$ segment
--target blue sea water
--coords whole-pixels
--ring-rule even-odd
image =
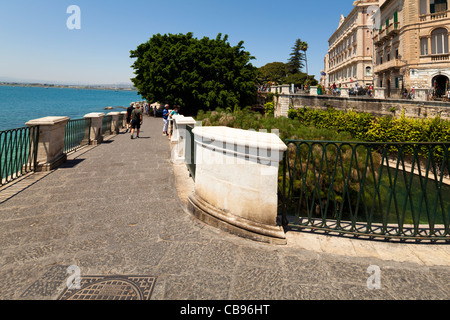
[[[17,85],[19,86],[0,86],[0,131],[22,127],[30,120],[48,116],[66,116],[72,119],[81,119],[85,114],[93,112],[102,112],[107,113],[115,111],[123,111],[124,109],[119,107],[128,107],[131,102],[144,100],[136,91],[123,91],[92,89],[82,89],[47,87],[29,87]],[[111,110],[105,110],[106,106],[115,108]]]

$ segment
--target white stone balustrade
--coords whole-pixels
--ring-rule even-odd
[[[107,116],[111,116],[111,133],[114,134],[118,134],[120,130],[119,123],[119,118],[120,112],[111,112],[107,114],[109,115]]]
[[[414,100],[419,101],[427,101],[428,99],[429,94],[430,90],[429,88],[415,88],[414,91]]]
[[[31,120],[26,123],[27,126],[39,126],[39,139],[37,149],[37,164],[36,171],[49,171],[60,165],[62,163],[66,161],[67,157],[64,151],[65,129],[66,125],[70,119],[67,117],[52,117],[47,117]]]
[[[349,97],[349,88],[345,87],[341,87],[343,88],[340,88],[340,96],[343,97]]]
[[[374,87],[374,98],[379,99],[385,99],[386,94],[386,90],[385,89],[380,87],[376,87],[375,89]]]
[[[196,153],[195,158],[196,168],[194,193],[189,196],[188,208],[194,216],[206,223],[238,235],[255,240],[269,243],[286,244],[285,231],[276,223],[278,199],[277,195],[279,163],[287,147],[275,133],[260,132],[222,127],[195,127],[193,131],[195,138]]]
[[[193,148],[195,146],[188,146],[188,150],[186,150],[186,144],[189,138],[187,132],[187,125],[195,126],[196,122],[194,118],[190,117],[185,117],[181,115],[173,116],[174,120],[174,130],[170,141],[174,144],[172,149],[172,153],[171,157],[172,163],[179,164],[184,163],[185,159],[186,151],[191,152],[189,148]]]
[[[103,118],[105,115],[105,113],[89,113],[84,116],[85,119],[90,119],[91,121],[90,138],[90,144],[94,145],[102,143],[103,139],[102,132],[102,124]]]

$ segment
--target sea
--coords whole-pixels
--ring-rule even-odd
[[[74,88],[48,87],[36,87],[17,85],[15,86],[0,86],[0,131],[18,128],[25,127],[27,122],[31,120],[48,116],[66,116],[72,119],[81,119],[85,115],[92,112],[104,112],[105,114],[116,111],[122,111],[129,106],[131,102],[141,101],[145,100],[136,91],[126,90],[80,89]],[[104,109],[111,107],[113,109]]]

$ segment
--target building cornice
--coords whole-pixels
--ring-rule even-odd
[[[354,7],[351,11],[345,18],[343,23],[338,26],[338,27],[329,38],[328,41],[329,43],[336,34],[343,29],[345,29],[344,26],[346,26],[346,23],[349,19],[351,17],[358,11],[360,7],[366,7],[372,5],[379,5],[379,1],[378,0],[370,1],[365,0],[367,1],[360,0],[362,1],[355,1],[353,5],[354,5]],[[347,27],[352,27],[350,26],[349,26]]]

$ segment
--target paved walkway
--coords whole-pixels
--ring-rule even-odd
[[[191,217],[185,210],[185,197],[189,190],[190,183],[185,168],[170,164],[170,148],[168,138],[161,135],[162,119],[145,118],[141,139],[130,140],[129,134],[120,134],[95,147],[89,147],[72,154],[63,166],[47,174],[34,174],[0,189],[0,299],[57,299],[66,288],[67,266],[77,265],[82,276],[135,275],[156,277],[150,299],[155,300],[202,300],[206,299],[235,300],[382,299],[450,299],[450,253],[448,245],[437,246],[376,243],[288,232],[288,245],[281,246],[258,243],[231,235],[203,224]],[[367,283],[373,273],[368,273],[369,266],[378,266],[381,289],[369,290]]]

